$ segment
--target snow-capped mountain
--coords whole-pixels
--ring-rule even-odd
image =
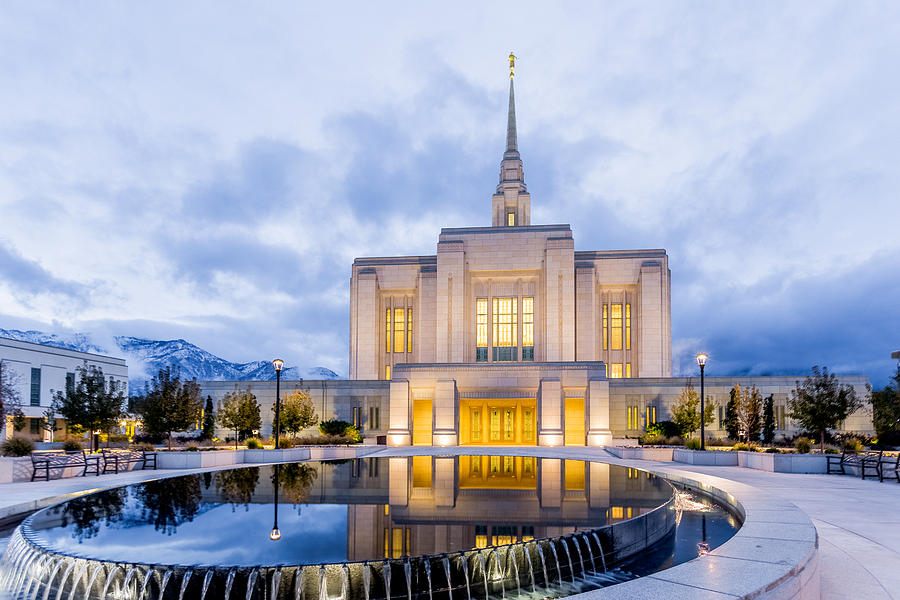
[[[276,375],[271,361],[254,361],[246,363],[236,363],[228,361],[182,339],[161,341],[125,336],[114,337],[116,348],[110,351],[94,343],[88,334],[77,333],[70,336],[61,336],[32,330],[26,331],[0,329],[0,337],[48,345],[78,351],[120,356],[126,359],[129,367],[129,382],[132,390],[140,389],[145,381],[162,368],[173,366],[180,368],[182,378],[205,381],[214,380],[274,380]],[[324,367],[316,367],[304,369],[295,366],[285,368],[282,372],[282,379],[341,379],[337,373]]]

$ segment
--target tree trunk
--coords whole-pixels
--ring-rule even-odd
[[[235,433],[235,450],[238,450],[238,431],[236,428]]]
[[[820,449],[823,454],[824,452],[824,442],[825,444],[824,437],[825,431],[824,429],[820,431]]]
[[[170,431],[168,434],[168,450],[171,451],[172,449],[172,435]]]

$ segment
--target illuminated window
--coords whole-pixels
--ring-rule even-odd
[[[523,409],[523,441],[529,442],[534,440],[534,412],[530,409]]]
[[[387,308],[386,311],[386,352],[391,352],[391,341],[392,337],[391,332],[392,332],[391,323],[391,315],[392,313],[390,308]]]
[[[384,532],[384,558],[390,558],[390,536],[389,529],[385,527]]]
[[[632,378],[631,363],[626,363],[625,366],[625,377],[627,378]]]
[[[390,365],[386,365],[385,370],[385,379],[390,381],[391,377],[391,367]]]
[[[471,436],[473,441],[481,441],[481,430],[482,426],[481,409],[471,409]]]
[[[489,417],[490,439],[492,441],[499,441],[501,433],[501,418],[499,410],[494,409],[489,411]]]
[[[504,423],[503,436],[505,441],[512,441],[514,436],[514,431],[515,409],[504,409]]]
[[[412,351],[413,336],[412,317],[412,308],[406,308],[407,334],[407,340],[406,349],[407,353],[411,353]]]
[[[602,308],[602,325],[603,349],[606,350],[608,349],[608,305],[604,304]]]
[[[531,541],[534,537],[534,526],[522,526],[522,534],[521,538],[522,542]]]
[[[628,424],[627,428],[631,430],[636,429],[640,429],[641,412],[638,406],[628,406],[627,409],[627,418]]]
[[[646,411],[646,422],[648,426],[657,422],[656,417],[656,406],[647,406]]]
[[[631,350],[631,307],[630,303],[625,305],[626,306],[625,319],[625,338],[626,350]]]
[[[612,304],[610,307],[610,346],[612,350],[622,350],[622,304]]]
[[[616,519],[620,519],[624,518],[624,508],[622,507],[613,506],[610,510],[611,510],[611,518]]]
[[[495,361],[517,361],[517,345],[518,341],[517,330],[517,298],[493,298],[492,330],[494,347],[493,352]]]
[[[394,327],[394,336],[393,351],[396,353],[400,353],[404,352],[405,346],[405,309],[401,308],[395,308],[393,313]]]
[[[522,300],[523,322],[522,329],[522,336],[523,352],[522,359],[525,361],[534,361],[534,301],[533,297],[524,297]]]
[[[408,557],[412,553],[411,540],[411,528],[405,528],[405,540],[406,542],[405,553]],[[630,511],[631,510],[629,507],[629,517],[631,516]]]
[[[392,558],[400,558],[402,555],[403,528],[394,528],[392,531]]]
[[[487,526],[480,525],[476,525],[475,530],[475,548],[486,548],[488,544]]]
[[[488,333],[488,302],[486,298],[478,298],[476,301],[476,362],[487,362]]]
[[[622,378],[623,374],[623,365],[620,363],[614,363],[609,365],[610,371],[609,378]]]
[[[507,222],[508,226],[515,226],[515,213],[510,211],[507,215]]]

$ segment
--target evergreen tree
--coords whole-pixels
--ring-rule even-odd
[[[236,450],[239,439],[251,434],[253,430],[261,428],[260,408],[255,396],[249,387],[245,390],[235,390],[224,396],[218,415],[218,422],[223,428],[235,431],[235,446]]]
[[[735,388],[735,416],[739,430],[743,432],[746,443],[753,441],[758,441],[760,436],[761,424],[762,397],[757,387],[754,385],[742,388],[739,384]]]
[[[290,433],[292,438],[305,429],[318,423],[318,418],[308,390],[295,389],[288,397],[281,402],[280,414],[279,418],[282,432]],[[273,402],[273,415],[276,408]]]
[[[774,412],[774,396],[770,394],[765,399],[763,407],[763,418],[762,441],[767,444],[771,444],[774,440],[775,425]]]
[[[172,448],[172,433],[176,431],[184,431],[194,426],[200,419],[202,407],[200,388],[195,379],[184,382],[180,377],[180,371],[176,368],[174,374],[171,368],[167,367],[159,370],[150,382],[146,384],[144,394],[133,398],[132,404],[135,411],[141,415],[144,430],[151,434],[165,434],[168,439],[168,449]]]
[[[215,423],[216,419],[215,417],[213,400],[209,394],[207,397],[203,415],[203,438],[209,440],[213,438],[215,434]]]
[[[96,450],[94,431],[107,431],[116,424],[122,415],[125,398],[120,386],[112,377],[105,379],[101,368],[90,365],[85,361],[84,366],[75,368],[77,383],[73,381],[67,383],[65,392],[54,391],[53,406],[55,413],[66,419],[68,429],[85,430],[91,434],[92,451]]]
[[[726,405],[724,417],[723,421],[723,425],[726,430],[728,437],[733,440],[737,440],[739,436],[739,425],[736,414],[737,414],[737,404],[736,395],[737,389],[733,387],[730,392],[730,398]]]
[[[892,446],[900,445],[900,365],[893,379],[894,384],[885,386],[882,390],[871,392],[871,401],[873,409],[873,423],[880,444]]]
[[[798,381],[795,389],[791,391],[791,397],[788,402],[790,417],[798,422],[808,431],[819,433],[820,447],[824,452],[825,433],[828,429],[835,428],[855,411],[863,406],[863,402],[857,395],[852,386],[839,384],[836,376],[827,369],[814,366],[811,374],[802,382]]]

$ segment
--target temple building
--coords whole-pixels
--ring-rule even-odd
[[[576,250],[570,224],[532,224],[531,206],[517,134],[514,83],[514,56],[510,56],[509,109],[498,185],[485,206],[485,226],[441,229],[433,255],[357,258],[352,265],[350,283],[349,381],[283,382],[308,388],[325,418],[341,418],[359,426],[364,436],[395,445],[602,445],[642,435],[648,425],[671,417],[671,407],[691,378],[672,377],[670,269],[665,249],[611,250]],[[788,416],[787,401],[800,376],[760,377],[706,377],[707,399],[718,407],[707,434],[724,438],[724,409],[734,385],[756,385],[764,397],[773,395],[777,435],[792,436],[797,429]],[[274,385],[270,382],[246,382],[261,399],[265,432],[270,427]],[[844,430],[872,433],[871,415],[862,410],[844,422]],[[235,387],[235,382],[207,382],[202,385],[218,399]],[[865,395],[868,379],[863,376],[843,376],[840,380]]]

